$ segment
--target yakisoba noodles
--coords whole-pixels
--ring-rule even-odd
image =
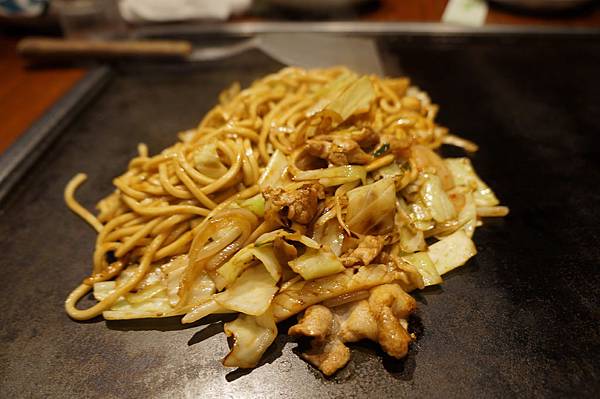
[[[407,292],[443,282],[441,275],[461,265],[477,252],[471,238],[482,216],[505,216],[509,209],[499,205],[492,191],[475,173],[468,158],[442,158],[433,151],[444,143],[462,147],[467,151],[477,151],[476,144],[451,134],[434,122],[437,108],[423,91],[411,85],[408,79],[357,75],[343,67],[315,70],[288,68],[262,78],[243,91],[237,83],[221,93],[218,104],[209,111],[196,129],[180,133],[177,143],[152,156],[143,143],[124,174],[114,179],[115,191],[99,202],[97,217],[75,202],[74,192],[87,177],[80,173],[67,185],[64,196],[69,207],[98,231],[91,274],[66,298],[66,313],[80,321],[101,315],[108,320],[183,315],[182,323],[192,323],[210,314],[239,313],[234,321],[225,323],[225,334],[234,337],[234,346],[222,363],[232,367],[254,367],[275,338],[278,322],[301,313],[300,322],[289,329],[288,334],[312,337],[312,348],[302,356],[328,375],[345,366],[351,355],[346,343],[366,339],[377,341],[388,354],[397,358],[404,357],[414,336],[408,332],[408,317],[415,309],[415,301]],[[92,289],[98,303],[87,309],[77,309],[76,303]]]

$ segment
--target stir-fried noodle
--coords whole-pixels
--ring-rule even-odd
[[[509,210],[499,205],[492,191],[474,172],[468,158],[443,159],[433,151],[444,143],[462,147],[467,151],[478,150],[474,143],[450,134],[433,121],[438,109],[424,92],[410,85],[409,79],[360,76],[342,67],[318,70],[287,68],[259,80],[243,91],[237,83],[219,95],[219,104],[209,111],[196,129],[180,133],[178,142],[152,157],[143,143],[125,173],[113,180],[116,190],[98,203],[97,217],[77,203],[73,193],[87,177],[80,173],[66,186],[65,199],[69,207],[98,231],[92,273],[68,296],[65,306],[69,316],[80,321],[102,315],[107,319],[182,316],[185,324],[215,313],[240,313],[236,320],[225,325],[225,334],[235,336],[235,345],[223,363],[228,366],[254,367],[277,334],[276,323],[304,311],[303,317],[288,333],[313,337],[313,347],[303,357],[329,375],[347,363],[350,351],[343,343],[366,339],[375,340],[390,356],[403,357],[413,336],[407,332],[407,318],[416,306],[407,291],[441,283],[441,275],[466,262],[476,251],[471,238],[482,216],[504,216]],[[77,309],[76,303],[92,289],[98,302],[88,309]]]

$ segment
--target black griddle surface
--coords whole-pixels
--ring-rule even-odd
[[[219,362],[228,351],[220,318],[210,318],[185,329],[177,319],[106,322],[98,318],[89,322],[73,322],[63,311],[64,298],[90,270],[95,233],[64,206],[61,192],[70,177],[83,170],[90,178],[77,195],[90,210],[96,201],[111,191],[111,180],[125,169],[139,142],[146,142],[154,154],[173,142],[177,132],[194,126],[215,102],[219,91],[236,79],[245,84],[282,66],[255,51],[218,64],[164,65],[136,65],[117,69],[108,86],[70,124],[17,185],[0,208],[1,275],[0,282],[0,397],[170,397],[324,398],[329,397],[594,397],[600,388],[599,368],[600,150],[600,45],[598,37],[435,37],[407,35],[380,39],[388,74],[404,71],[441,106],[438,121],[456,133],[477,142],[482,149],[471,158],[477,171],[512,211],[506,219],[487,220],[474,236],[479,254],[461,269],[448,275],[443,286],[415,293],[420,310],[411,324],[419,336],[405,361],[392,360],[371,344],[355,344],[349,365],[332,378],[325,378],[297,356],[294,342],[281,334],[259,367],[250,371],[225,369]]]

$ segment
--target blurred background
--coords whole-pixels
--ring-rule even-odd
[[[202,25],[208,28],[250,22],[284,22],[303,23],[317,21],[428,23],[441,26],[466,27],[470,29],[495,25],[507,25],[515,27],[548,26],[570,29],[593,28],[600,27],[600,9],[598,1],[589,0],[381,0],[120,0],[0,0],[0,116],[3,122],[0,132],[0,154],[9,145],[82,77],[88,69],[87,65],[71,64],[48,67],[32,66],[16,53],[19,40],[28,36],[44,36],[91,40],[122,39],[134,37],[139,30],[182,24]]]
[[[121,18],[130,29],[140,25],[188,21],[226,21],[230,22],[249,21],[351,21],[356,20],[414,22],[449,22],[475,25],[486,24],[510,24],[577,25],[600,26],[600,13],[597,0],[370,0],[142,0],[0,0],[0,25],[4,31],[8,30],[33,31],[56,34],[63,32],[70,34],[86,25],[97,24],[102,20],[114,29],[122,29],[116,21]],[[477,14],[477,19],[460,21],[460,15]]]

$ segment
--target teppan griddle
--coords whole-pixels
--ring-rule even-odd
[[[177,318],[128,321],[73,322],[63,311],[64,298],[89,273],[95,233],[64,206],[61,192],[70,177],[83,170],[90,178],[77,195],[88,208],[111,191],[111,179],[125,169],[139,142],[146,142],[154,154],[174,141],[177,132],[194,126],[215,102],[219,92],[236,79],[245,84],[282,66],[256,51],[216,64],[142,64],[97,68],[2,157],[0,221],[0,397],[162,398],[197,397],[283,398],[370,397],[595,397],[600,389],[599,365],[600,153],[600,36],[595,32],[485,30],[481,33],[395,25],[386,30],[377,25],[376,29],[356,28],[357,33],[378,37],[388,74],[406,73],[442,107],[438,120],[455,132],[479,143],[481,150],[471,157],[477,171],[512,211],[506,219],[488,220],[474,235],[479,254],[465,266],[447,276],[442,286],[414,293],[420,309],[410,324],[418,337],[406,359],[398,361],[385,356],[374,344],[354,344],[351,363],[332,378],[326,378],[297,356],[297,344],[281,333],[256,370],[230,370],[219,363],[229,348],[222,332],[222,319],[213,317],[184,328]],[[185,33],[187,38],[206,35],[207,31]],[[235,34],[249,33],[247,26]],[[285,334],[290,322],[279,329]]]

